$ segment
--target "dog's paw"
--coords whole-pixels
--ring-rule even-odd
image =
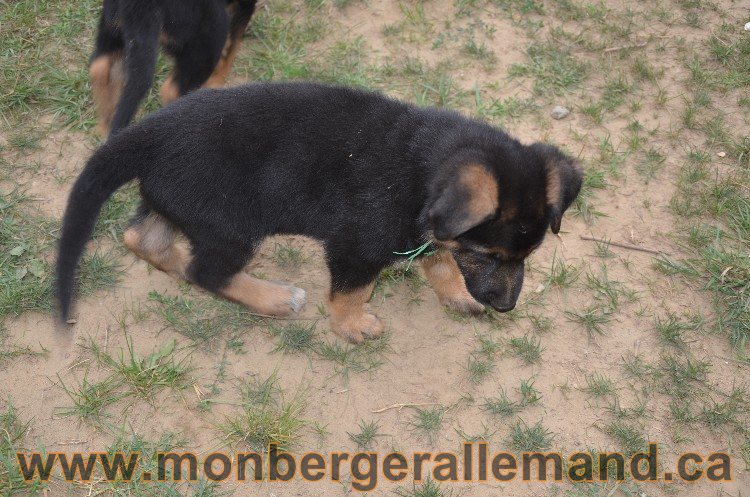
[[[278,286],[278,290],[273,297],[268,314],[279,316],[287,316],[291,314],[300,312],[303,308],[306,302],[306,291],[302,289],[286,283],[274,282]]]
[[[247,306],[259,313],[281,317],[287,316],[301,311],[306,302],[306,291],[287,283],[275,281],[265,281],[260,283],[263,296],[260,302],[246,303]]]
[[[466,296],[448,298],[443,300],[442,304],[448,308],[459,313],[469,315],[477,315],[482,314],[485,310],[485,306],[477,301],[467,293]]]
[[[365,312],[357,316],[349,318],[339,323],[332,323],[332,329],[336,334],[352,343],[359,344],[363,343],[366,338],[374,339],[380,337],[383,333],[385,328],[381,320],[372,314]]]

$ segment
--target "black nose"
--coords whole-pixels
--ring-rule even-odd
[[[515,308],[516,302],[509,302],[496,293],[491,291],[487,293],[486,298],[487,302],[491,305],[492,308],[499,312],[503,313],[511,311]]]
[[[492,307],[497,311],[503,313],[509,312],[515,308],[515,302],[514,304],[506,305],[497,305],[493,304]]]

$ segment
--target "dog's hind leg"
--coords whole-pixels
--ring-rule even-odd
[[[142,207],[141,212],[124,234],[123,239],[125,246],[140,258],[148,262],[155,267],[179,279],[187,279],[187,269],[191,259],[189,251],[185,248],[174,244],[177,233],[176,229],[164,218]]]
[[[188,41],[174,53],[175,66],[172,72],[161,88],[160,93],[162,102],[166,104],[204,85],[211,75],[220,59],[222,54],[222,47],[225,42],[228,22],[223,11],[214,21],[215,26],[211,29],[206,28],[202,34]]]
[[[304,290],[285,283],[262,280],[241,271],[252,254],[254,248],[234,242],[226,243],[215,237],[206,238],[206,243],[193,244],[194,257],[188,269],[188,279],[202,287],[227,299],[244,305],[252,311],[263,315],[286,316],[294,312],[299,312],[305,304],[306,294]]]
[[[239,0],[230,4],[229,8],[231,15],[229,34],[220,59],[208,81],[204,85],[204,87],[215,88],[223,87],[225,84],[239,49],[248,24],[253,14],[255,8],[256,0]]]
[[[447,250],[439,250],[433,255],[422,258],[421,265],[430,284],[436,293],[441,304],[461,313],[476,314],[484,312],[484,306],[475,300],[468,291],[464,279],[452,254]]]
[[[108,133],[117,103],[120,98],[125,79],[122,58],[123,45],[122,34],[117,25],[117,13],[116,5],[110,0],[105,0],[99,22],[94,51],[89,66],[89,72],[92,88],[93,97],[99,120],[96,131],[104,138]]]
[[[96,132],[103,137],[107,136],[117,103],[120,98],[124,82],[124,74],[122,60],[122,54],[117,52],[97,56],[91,63],[89,68],[93,97],[99,119]]]

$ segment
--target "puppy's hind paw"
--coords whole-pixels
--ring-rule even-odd
[[[293,312],[297,313],[302,310],[306,302],[306,291],[298,287],[290,286],[290,297],[289,302]]]

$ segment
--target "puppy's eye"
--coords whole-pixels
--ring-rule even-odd
[[[527,234],[528,230],[526,225],[524,224],[519,224],[518,228],[518,232],[521,234]]]

